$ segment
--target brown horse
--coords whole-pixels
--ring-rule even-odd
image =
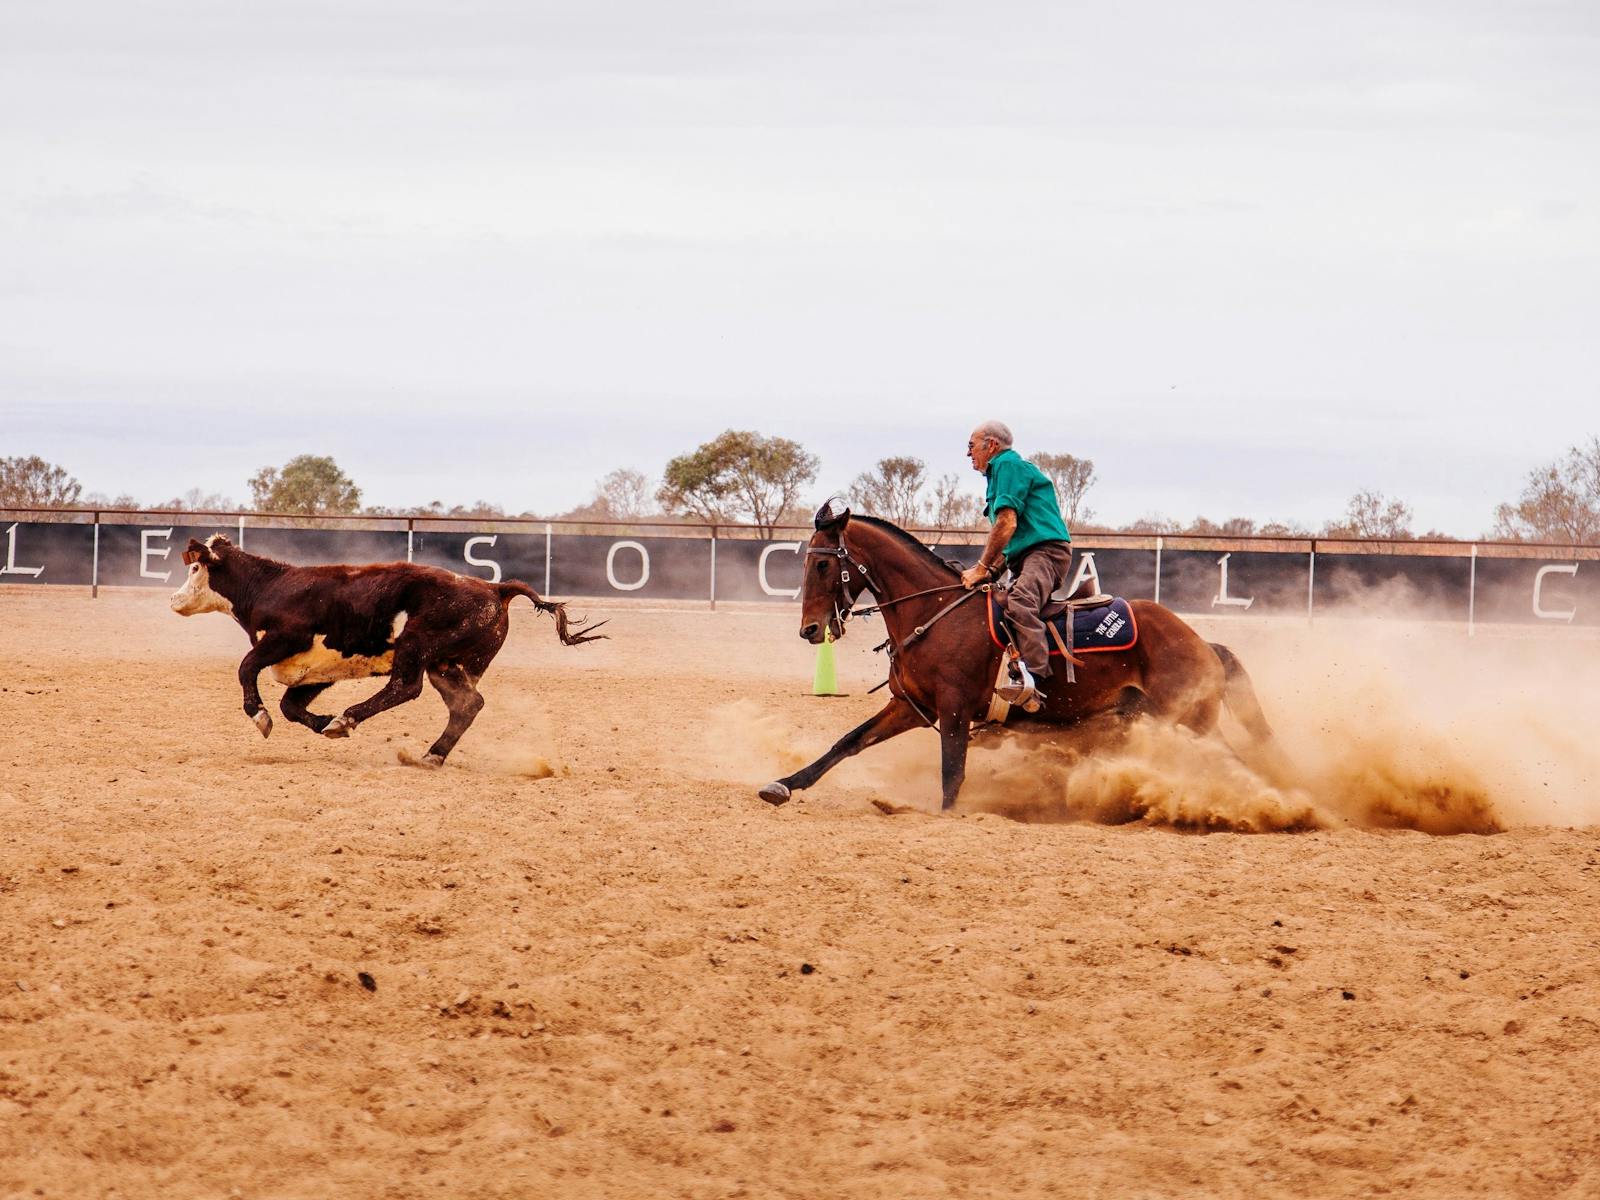
[[[812,764],[759,790],[761,797],[776,806],[787,801],[794,790],[808,788],[841,760],[908,730],[936,725],[941,733],[943,808],[951,808],[961,789],[972,727],[988,710],[1003,653],[991,637],[983,596],[962,590],[959,571],[890,522],[822,507],[805,558],[800,636],[813,643],[842,636],[854,602],[865,589],[873,591],[888,634],[890,702],[873,717],[848,733]],[[1132,600],[1139,638],[1128,650],[1085,655],[1074,684],[1045,680],[1046,702],[1035,715],[1014,710],[1008,728],[1077,728],[1094,734],[1123,726],[1142,713],[1206,734],[1216,728],[1224,703],[1257,745],[1280,761],[1273,737],[1244,668],[1226,647],[1207,643],[1173,612],[1151,601]]]

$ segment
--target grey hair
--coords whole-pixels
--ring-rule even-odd
[[[1002,448],[1009,449],[1013,444],[1013,435],[1008,426],[998,421],[986,421],[976,427],[974,432],[976,436],[994,439]]]

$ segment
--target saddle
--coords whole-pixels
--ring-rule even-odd
[[[1138,633],[1136,620],[1127,599],[1101,594],[1050,601],[1041,614],[1055,645],[1050,651],[1051,656],[1072,658],[1078,654],[1127,650],[1137,643]],[[1005,610],[1006,593],[992,589],[987,596],[989,630],[994,643],[1001,648],[1014,643],[1014,631]]]

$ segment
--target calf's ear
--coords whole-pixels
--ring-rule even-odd
[[[199,562],[207,565],[215,561],[215,557],[210,549],[203,543],[192,537],[182,555],[183,562],[187,565]]]

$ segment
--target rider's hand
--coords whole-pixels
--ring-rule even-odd
[[[991,575],[988,569],[981,565],[966,569],[961,576],[961,582],[964,587],[969,590],[989,581]]]

